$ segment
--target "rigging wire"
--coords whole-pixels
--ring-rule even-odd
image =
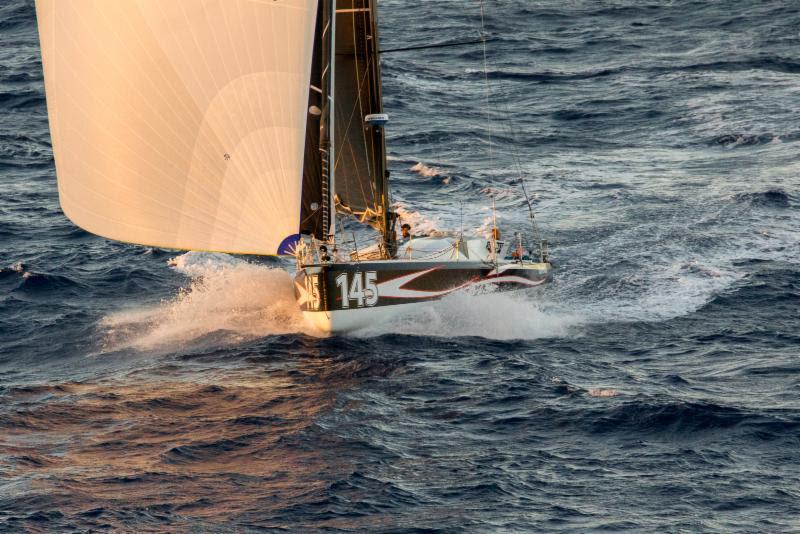
[[[483,41],[482,47],[483,51],[483,63],[485,87],[486,109],[486,128],[488,144],[489,168],[493,173],[494,169],[494,156],[492,144],[491,101],[491,86],[488,73],[488,58],[486,38],[484,5],[483,0],[479,0],[481,27],[481,37]],[[492,192],[492,226],[491,239],[492,261],[496,269],[497,263],[497,236],[498,232],[497,227],[495,196]]]
[[[544,259],[544,246],[533,209],[532,202],[525,185],[525,176],[517,146],[517,140],[514,128],[513,128],[510,110],[507,102],[503,102],[503,106],[505,113],[504,121],[499,121],[504,124],[508,131],[508,134],[511,141],[511,153],[528,209],[530,219],[534,238],[538,244],[540,249],[540,258]],[[491,83],[488,76],[486,42],[490,41],[485,39],[485,24],[484,1],[479,0],[480,4],[481,20],[481,33],[484,38],[484,76],[487,87],[487,116],[491,116],[491,105],[490,101],[491,89]],[[491,137],[489,149],[491,162]],[[491,124],[488,118],[487,123]]]
[[[362,118],[365,116],[362,95],[367,84],[370,79],[370,74],[374,67],[371,56],[367,51],[369,47],[367,41],[375,38],[373,33],[363,35],[364,39],[359,39],[358,21],[355,10],[352,15],[353,42],[354,46],[353,53],[353,61],[354,65],[353,72],[356,78],[355,91],[356,98],[351,109],[343,135],[342,147],[349,146],[351,153],[356,151],[349,139],[356,115],[357,110]],[[368,176],[372,176],[370,153],[366,131],[361,123],[357,124],[361,129],[361,140],[363,141],[366,167]],[[377,194],[374,183],[370,181],[371,196],[363,188],[363,181],[359,179],[358,183],[361,190],[361,195],[366,204],[371,199],[373,205],[378,205]],[[338,169],[344,154],[344,149],[337,152],[333,169]],[[364,17],[360,21],[365,27],[369,27],[371,23],[367,18],[372,15],[364,13]],[[362,71],[359,67],[362,58],[359,54],[359,45],[364,50],[363,59],[365,64]],[[374,87],[369,87],[370,95],[374,91]],[[371,13],[371,8],[367,8]],[[366,1],[365,5],[370,4]]]
[[[356,101],[354,108],[357,106],[362,120],[366,115],[364,112],[362,98],[362,90],[363,84],[368,79],[372,65],[371,59],[367,53],[363,53],[366,64],[365,74],[363,83],[360,76],[359,61],[359,45],[361,43],[358,37],[357,27],[358,25],[355,12],[354,11],[352,20],[353,36],[353,41],[354,45],[353,50],[354,71],[356,78],[356,86],[359,88],[356,94]],[[360,131],[364,149],[367,177],[371,179],[372,175],[370,158],[373,154],[369,149],[367,139],[367,131],[362,123],[360,125]],[[368,180],[372,195],[373,205],[377,205],[377,193],[372,179]],[[367,196],[363,186],[363,182],[358,171],[358,165],[355,166],[362,197],[366,200]],[[364,40],[363,45],[365,49],[368,47],[366,40],[366,34],[364,34]]]
[[[356,78],[355,91],[357,96],[350,111],[346,126],[343,130],[341,147],[335,154],[335,160],[333,164],[334,171],[338,169],[344,155],[347,149],[354,153],[355,149],[350,141],[350,134],[354,121],[356,115],[356,111],[360,111],[362,117],[364,116],[361,96],[363,92],[369,77],[371,65],[368,61],[364,67],[364,71],[362,75],[359,65],[358,47],[359,41],[357,37],[355,12],[353,13],[354,73]],[[365,202],[370,198],[364,190],[363,185],[357,165],[353,165],[358,176],[357,182],[359,186],[361,195]],[[362,127],[362,135],[364,146],[365,154],[369,154],[366,137]],[[373,205],[375,204],[376,194],[373,183],[371,184]],[[334,217],[340,220],[340,214],[334,205]],[[366,162],[367,166],[368,176],[371,175],[369,167],[369,156],[367,156]],[[342,232],[342,238],[344,241],[344,235]],[[354,154],[353,159],[356,158]]]
[[[469,45],[495,41],[497,39],[478,39],[480,40],[465,41],[450,43],[444,43],[429,45],[422,45],[405,47],[390,49],[383,49],[379,51],[380,54],[384,54],[398,52],[421,50],[452,47]]]
[[[479,0],[481,24],[481,35],[483,54],[483,59],[484,77],[486,89],[486,100],[487,122],[486,130],[487,134],[490,169],[494,169],[492,141],[491,116],[491,86],[489,81],[488,68],[487,43],[485,29],[485,22],[484,5],[483,0]]]

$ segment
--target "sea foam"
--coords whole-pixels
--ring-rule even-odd
[[[580,314],[555,312],[547,309],[545,302],[536,300],[536,295],[524,292],[491,292],[481,293],[459,292],[448,296],[441,300],[421,305],[412,311],[401,314],[380,324],[372,325],[353,334],[357,336],[370,337],[391,333],[449,338],[472,336],[498,340],[531,339],[572,336],[575,332],[575,328],[584,322]]]
[[[255,264],[222,254],[190,252],[169,260],[170,267],[190,277],[190,283],[173,297],[162,300],[161,304],[115,312],[105,317],[100,323],[105,333],[105,351],[135,349],[148,351],[190,347],[194,345],[223,345],[236,344],[266,336],[291,333],[320,334],[305,324],[294,297],[291,276],[284,270]]]

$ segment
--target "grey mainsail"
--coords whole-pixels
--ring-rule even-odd
[[[389,232],[389,194],[383,128],[366,123],[364,118],[382,112],[382,95],[380,73],[376,0],[337,0],[336,7],[334,102],[334,116],[329,118],[326,104],[329,58],[325,33],[330,26],[326,16],[331,8],[332,0],[325,0],[319,5],[309,98],[304,169],[301,233],[323,239],[327,238],[330,222],[326,225],[326,208],[330,209],[325,192],[330,179],[329,173],[334,175],[334,201],[338,213],[352,215],[387,236]],[[326,172],[325,128],[330,118],[335,122],[331,168],[332,172]]]
[[[387,181],[384,130],[365,123],[365,116],[383,113],[379,55],[379,45],[376,0],[338,0],[337,5],[336,59],[336,123],[335,140],[336,146],[335,189],[338,211],[352,213],[386,235],[388,231],[388,217],[389,193]]]

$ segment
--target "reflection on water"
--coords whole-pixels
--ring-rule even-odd
[[[376,372],[388,371],[379,363],[328,357],[301,342],[297,348],[317,354],[280,362],[268,355],[252,355],[222,369],[209,358],[183,358],[182,367],[171,365],[131,372],[123,379],[12,388],[2,394],[0,453],[0,495],[15,493],[14,508],[45,510],[49,520],[67,527],[74,518],[81,526],[124,528],[128,525],[154,524],[188,527],[198,520],[224,523],[235,517],[240,525],[253,513],[254,526],[286,527],[297,522],[297,507],[318,507],[327,501],[332,481],[344,479],[353,468],[338,448],[337,436],[319,427],[317,417],[335,406],[337,394]],[[330,525],[347,526],[334,514]],[[21,516],[17,521],[31,528],[30,518]],[[12,503],[0,497],[1,510]]]

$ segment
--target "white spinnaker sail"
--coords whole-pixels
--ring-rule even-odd
[[[160,247],[258,254],[276,254],[283,241],[298,232],[308,94],[317,6],[317,0],[36,0],[52,139],[62,208],[72,221],[88,231],[111,239]]]

